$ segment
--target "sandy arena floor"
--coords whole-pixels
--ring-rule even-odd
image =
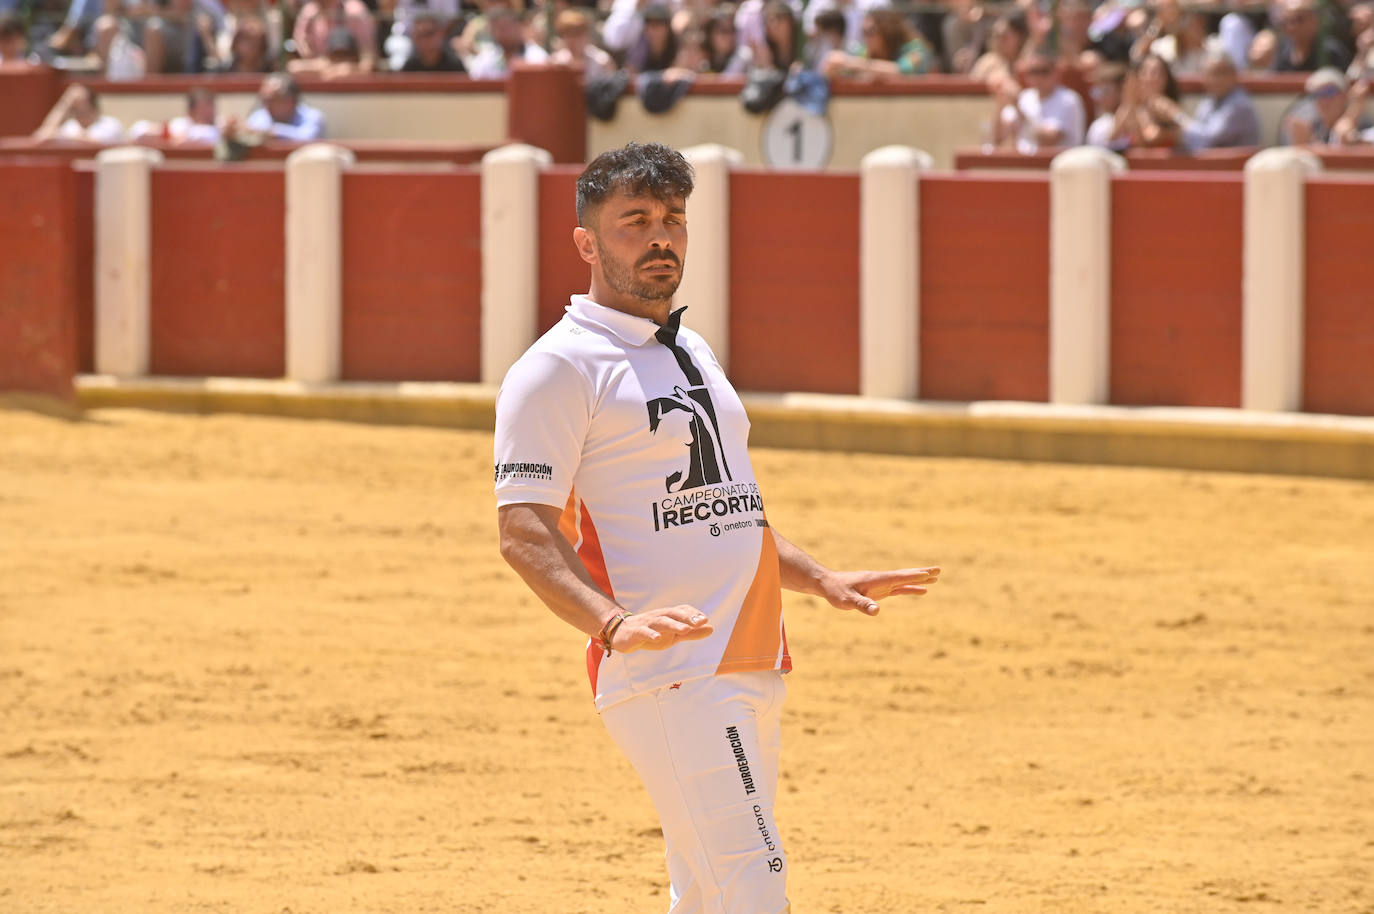
[[[664,912],[667,900],[657,823],[645,795],[597,723],[585,681],[580,638],[530,598],[496,552],[488,434],[250,418],[99,411],[80,422],[0,410],[0,912],[492,913]],[[796,671],[789,679],[780,824],[790,848],[795,914],[955,912],[1374,912],[1374,484],[1184,472],[762,451],[754,455],[773,523],[832,565],[942,564],[939,590],[920,601],[892,601],[872,620],[793,597],[786,606]]]

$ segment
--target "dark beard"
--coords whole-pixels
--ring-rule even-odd
[[[680,269],[677,276],[671,280],[657,281],[647,281],[639,279],[634,269],[626,266],[624,262],[609,256],[603,247],[597,242],[596,246],[604,277],[608,285],[615,291],[643,301],[664,301],[672,298],[680,284],[682,275]],[[665,258],[648,256],[645,260],[664,259],[677,259],[674,257]]]

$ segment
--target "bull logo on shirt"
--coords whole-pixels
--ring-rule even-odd
[[[726,458],[714,407],[708,390],[704,386],[687,388],[675,386],[672,395],[648,400],[649,429],[652,434],[671,434],[682,440],[685,450],[683,465],[665,478],[666,491],[671,493],[718,483],[732,479]]]

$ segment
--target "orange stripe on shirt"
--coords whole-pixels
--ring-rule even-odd
[[[763,529],[759,562],[755,575],[741,607],[727,646],[717,669],[718,673],[773,669],[777,667],[782,636],[780,571],[776,544],[770,529]],[[788,664],[783,668],[790,668],[790,658],[783,654]]]
[[[559,521],[559,531],[573,547],[595,584],[614,601],[614,594],[596,526],[585,504],[577,500],[574,489]],[[593,693],[595,697],[599,667],[604,655],[600,645],[594,639],[588,643],[586,651],[587,670]]]

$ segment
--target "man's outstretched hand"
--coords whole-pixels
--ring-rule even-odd
[[[828,572],[819,582],[821,595],[838,609],[859,611],[871,616],[879,612],[879,602],[889,596],[911,595],[916,596],[924,595],[930,586],[938,582],[940,567],[931,567],[884,571],[872,571]]]

